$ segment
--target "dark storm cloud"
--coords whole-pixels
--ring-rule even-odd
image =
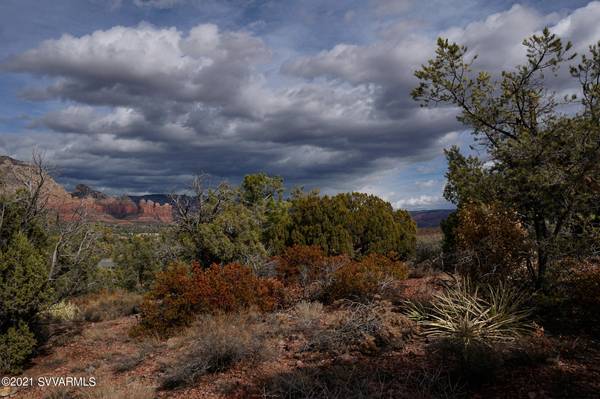
[[[329,187],[411,163],[425,161],[439,155],[441,147],[451,144],[460,128],[452,108],[422,109],[410,99],[409,92],[417,83],[412,73],[434,53],[434,38],[417,30],[405,30],[401,36],[384,34],[370,44],[339,44],[315,54],[291,57],[281,65],[273,65],[272,56],[282,49],[269,47],[264,39],[246,31],[223,30],[212,24],[200,24],[186,31],[143,24],[132,27],[119,26],[78,37],[67,35],[46,41],[5,61],[2,69],[47,78],[44,85],[29,87],[21,94],[32,101],[61,100],[65,104],[38,117],[29,126],[30,132],[0,142],[0,148],[20,155],[35,145],[46,148],[51,159],[60,166],[63,181],[71,185],[82,181],[112,192],[158,192],[181,187],[196,173],[203,172],[237,181],[246,173],[264,171],[285,176],[292,183],[309,183]],[[549,24],[562,35],[587,46],[593,37],[600,38],[600,3],[593,3],[568,15],[545,14],[520,5],[461,27],[451,28],[438,33],[465,44],[481,55],[483,68],[495,70],[522,62],[523,51],[519,43],[523,38]],[[400,13],[415,2],[376,1],[379,10]],[[437,202],[438,198],[428,194],[397,200],[402,206]],[[135,1],[138,6],[160,8],[174,6],[177,1]]]

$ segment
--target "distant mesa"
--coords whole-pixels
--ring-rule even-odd
[[[42,195],[46,198],[48,208],[56,212],[62,219],[71,220],[83,211],[91,221],[120,224],[137,223],[173,223],[173,207],[168,203],[161,204],[151,200],[147,200],[142,196],[137,196],[134,200],[128,196],[113,197],[96,190],[84,184],[78,184],[72,193],[68,192],[50,176],[47,175]],[[32,165],[6,156],[0,156],[0,192],[13,193],[21,186],[23,180],[31,179],[34,175]]]
[[[140,199],[136,202],[127,196],[117,197],[109,196],[99,191],[94,190],[88,186],[80,183],[71,194],[72,198],[80,200],[85,206],[86,210],[91,210],[93,215],[92,218],[106,222],[142,222],[149,223],[153,222],[170,223],[173,221],[173,210],[171,204],[162,204],[156,203],[150,200]]]

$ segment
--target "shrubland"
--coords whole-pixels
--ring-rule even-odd
[[[129,233],[86,223],[83,216],[70,223],[54,219],[47,213],[40,195],[45,173],[38,162],[28,185],[13,194],[0,196],[0,371],[18,373],[42,343],[41,322],[125,323],[133,341],[158,340],[166,357],[158,384],[164,390],[195,386],[206,374],[243,373],[285,353],[288,371],[258,379],[244,394],[260,387],[263,395],[295,397],[393,397],[407,387],[423,396],[461,396],[467,390],[479,389],[478,381],[493,384],[505,365],[515,365],[518,360],[538,366],[562,350],[553,334],[598,335],[599,278],[600,118],[600,45],[594,45],[569,72],[581,86],[579,96],[558,100],[549,81],[561,65],[572,60],[571,46],[546,30],[524,41],[527,62],[493,79],[490,73],[477,70],[466,48],[440,38],[434,58],[415,73],[421,84],[412,93],[418,101],[459,107],[459,120],[472,130],[484,156],[464,155],[456,146],[446,151],[448,167],[445,197],[456,205],[456,211],[441,225],[441,235],[416,237],[416,227],[408,213],[375,196],[359,193],[344,193],[331,196],[295,189],[287,197],[282,178],[261,173],[246,176],[239,187],[223,182],[213,185],[206,175],[194,179],[190,195],[173,195],[176,223],[156,233]],[[114,372],[126,374],[146,361],[146,350],[115,364]],[[98,267],[99,259],[110,257],[114,266]],[[414,366],[416,361],[420,369],[399,375]]]

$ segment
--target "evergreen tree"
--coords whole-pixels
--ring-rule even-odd
[[[542,286],[549,263],[566,255],[575,256],[582,255],[581,249],[598,250],[598,230],[597,225],[600,165],[600,44],[591,46],[589,55],[584,55],[579,65],[570,68],[570,72],[580,86],[579,102],[575,94],[560,101],[551,88],[559,67],[574,58],[570,43],[565,44],[546,28],[540,35],[535,35],[522,42],[527,50],[526,62],[510,71],[503,71],[499,79],[494,80],[489,72],[473,73],[473,59],[467,60],[467,48],[439,38],[435,57],[414,74],[422,82],[411,94],[424,105],[431,103],[446,103],[461,108],[459,120],[471,128],[477,141],[486,151],[487,159],[465,158],[455,148],[447,152],[449,164],[448,179],[445,196],[460,207],[467,202],[500,203],[517,213],[519,221],[528,231],[534,246],[535,258],[529,261],[537,266],[534,278],[537,288]],[[573,111],[565,114],[562,107],[565,103],[570,104]]]

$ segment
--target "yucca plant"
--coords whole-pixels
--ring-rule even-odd
[[[447,339],[466,347],[474,343],[487,345],[499,342],[509,342],[513,341],[528,331],[530,326],[527,320],[531,310],[523,308],[524,297],[518,290],[503,283],[499,283],[495,286],[487,286],[484,292],[468,280],[459,280],[457,284],[442,293],[435,296],[430,306],[425,307],[414,304],[408,306],[408,316],[420,324],[424,335],[437,339]]]

